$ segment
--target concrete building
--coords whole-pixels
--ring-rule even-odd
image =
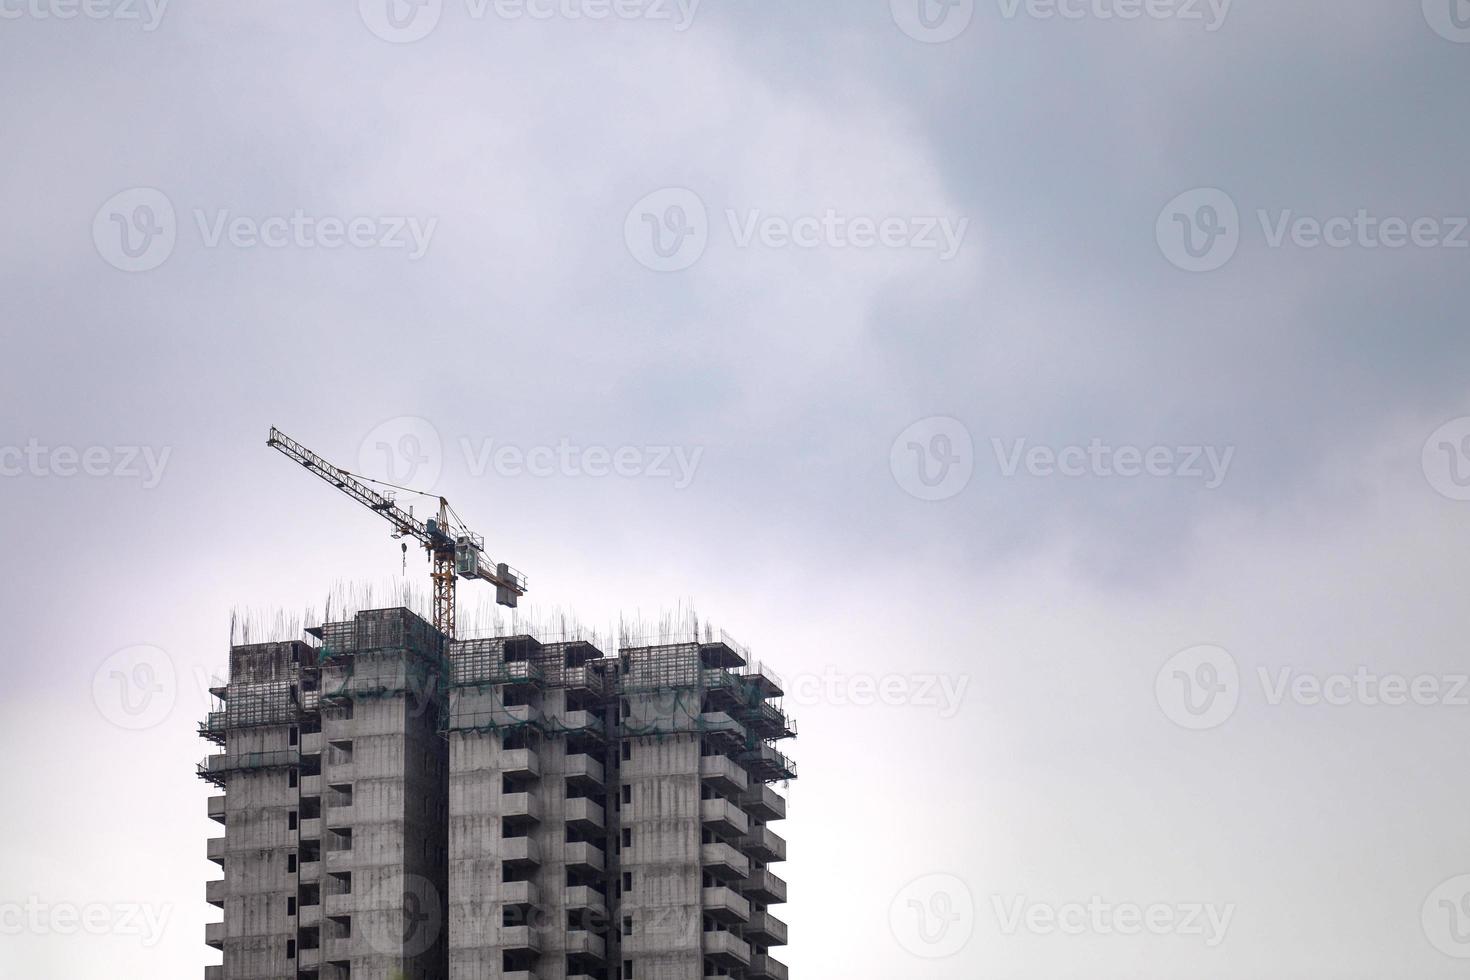
[[[770,868],[785,857],[785,843],[769,826],[785,816],[785,801],[769,785],[795,777],[795,769],[774,744],[796,732],[780,707],[781,682],[728,638],[707,633],[647,644],[628,642],[611,658],[589,639],[524,635],[451,641],[404,608],[368,612],[306,631],[317,643],[295,640],[232,647],[230,680],[200,732],[225,747],[200,766],[200,775],[227,791],[208,805],[226,833],[208,846],[226,876],[207,885],[207,899],[225,910],[224,922],[208,926],[206,940],[224,953],[224,965],[206,971],[220,980],[291,977],[432,980],[683,980],[711,976],[786,978],[787,970],[771,953],[786,942],[786,927],[771,911],[786,900],[786,885]]]

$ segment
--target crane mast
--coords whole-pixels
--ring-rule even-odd
[[[272,427],[267,444],[360,504],[380,514],[393,526],[392,537],[412,537],[424,547],[431,560],[434,625],[448,637],[455,638],[456,616],[456,585],[459,578],[483,580],[496,585],[498,604],[514,607],[527,588],[525,575],[503,563],[496,563],[484,556],[484,539],[464,528],[455,528],[450,519],[451,510],[446,499],[440,495],[437,517],[421,521],[400,506],[391,494],[381,493],[353,474],[334,465]]]

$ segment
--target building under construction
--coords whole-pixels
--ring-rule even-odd
[[[207,980],[340,980],[563,980],[685,980],[713,976],[784,980],[788,969],[772,954],[787,942],[786,926],[771,910],[786,901],[786,884],[771,868],[785,859],[785,841],[770,828],[787,810],[773,785],[795,778],[795,767],[776,746],[796,732],[781,706],[782,682],[732,640],[705,627],[622,639],[610,653],[591,635],[510,635],[456,640],[404,607],[367,611],[268,642],[232,645],[229,681],[212,690],[221,701],[199,729],[221,749],[199,765],[199,775],[224,792],[209,799],[209,813],[226,831],[207,846],[225,876],[206,884],[206,900],[224,910],[223,921],[206,927],[206,942],[223,953],[223,965],[205,968]]]

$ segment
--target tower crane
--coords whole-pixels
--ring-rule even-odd
[[[495,563],[484,554],[484,539],[463,526],[444,497],[439,497],[438,515],[422,522],[400,507],[391,493],[380,493],[368,485],[369,478],[361,478],[332,464],[272,427],[267,445],[279,451],[351,498],[386,518],[393,526],[392,536],[396,538],[413,537],[424,547],[431,560],[435,627],[452,639],[455,635],[456,613],[456,579],[483,580],[496,585],[496,603],[513,608],[528,587],[525,575],[503,563]]]

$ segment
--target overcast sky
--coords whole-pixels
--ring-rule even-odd
[[[383,524],[265,447],[271,424],[344,466],[445,494],[498,558],[528,574],[533,615],[568,609],[595,627],[691,603],[787,677],[801,777],[790,789],[790,946],[777,954],[799,978],[1453,977],[1470,951],[1470,776],[1466,770],[1470,549],[1470,275],[1470,5],[1464,0],[891,0],[424,0],[334,4],[0,0],[0,317],[2,610],[11,626],[0,712],[8,784],[0,822],[0,974],[40,978],[196,976],[219,956],[204,945],[209,788],[193,777],[209,674],[224,672],[232,611],[317,610],[339,582],[394,583],[404,560]],[[423,554],[408,554],[408,581],[427,584]]]

